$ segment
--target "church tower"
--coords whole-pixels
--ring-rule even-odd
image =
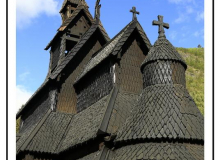
[[[58,29],[58,31],[54,37],[49,43],[46,47],[45,50],[51,49],[50,50],[50,61],[48,74],[47,78],[51,74],[58,64],[60,64],[62,60],[69,52],[78,42],[86,31],[91,27],[93,20],[93,18],[88,9],[88,6],[85,0],[65,0],[61,8],[60,12],[62,20],[62,24]]]

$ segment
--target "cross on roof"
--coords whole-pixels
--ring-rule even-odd
[[[137,18],[136,14],[138,14],[139,16],[140,12],[136,11],[136,7],[132,7],[132,10],[129,11],[133,13],[133,20],[137,20]]]
[[[163,20],[163,16],[159,15],[158,16],[158,21],[153,20],[155,21],[153,21],[153,25],[158,25],[159,27],[158,31],[159,35],[159,39],[161,37],[165,37],[165,36],[164,32],[165,34],[164,28],[169,29],[169,24],[168,23],[164,23]]]

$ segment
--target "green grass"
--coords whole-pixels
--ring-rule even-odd
[[[16,118],[16,133],[20,132],[19,131],[20,123],[20,119],[21,121],[20,116],[17,120]]]
[[[204,115],[204,48],[176,48],[178,52],[179,52],[186,62],[188,67],[186,71],[186,86],[190,94],[193,98],[197,106],[203,115]]]

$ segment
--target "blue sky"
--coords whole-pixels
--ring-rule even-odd
[[[165,33],[167,38],[174,46],[187,48],[196,47],[200,44],[204,46],[204,0],[101,0],[102,7],[101,8],[101,20],[105,29],[111,38],[115,36],[120,30],[132,20],[132,15],[129,11],[134,5],[140,13],[137,17],[152,44],[154,44],[158,36],[158,27],[152,25],[152,21],[157,19],[157,15],[164,15],[164,22],[171,24],[170,25],[170,29],[165,29]],[[17,20],[16,21],[16,70],[17,102],[17,108],[24,104],[43,82],[47,73],[49,65],[49,51],[43,50],[56,33],[57,30],[61,24],[61,18],[59,14],[59,10],[64,0],[17,0],[16,11]],[[94,14],[94,6],[97,0],[86,0],[90,8],[89,9],[92,15]]]

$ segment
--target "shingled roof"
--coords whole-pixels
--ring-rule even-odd
[[[65,151],[71,148],[81,144],[91,139],[93,139],[97,136],[98,130],[100,126],[104,116],[107,106],[109,99],[109,95],[107,95],[86,109],[79,113],[74,116],[71,122],[65,137],[60,146],[58,150],[61,152]]]
[[[184,66],[186,68],[187,66],[184,60],[183,59],[172,44],[165,38],[159,38],[155,43],[152,48],[148,54],[148,55],[142,64],[141,68],[142,68],[147,64],[151,63],[152,61],[163,60],[172,60],[181,62]]]
[[[80,145],[92,139],[96,138],[100,126],[103,120],[109,100],[111,94],[104,97],[97,102],[81,112],[75,115],[57,112],[52,112],[50,109],[45,116],[35,125],[34,125],[21,135],[19,135],[19,139],[17,141],[17,154],[22,151],[37,152],[51,154],[58,154],[78,145]]]
[[[119,134],[116,141],[123,141],[141,139],[153,139],[157,138],[178,139],[187,139],[202,140],[204,139],[203,126],[203,117],[190,96],[183,85],[154,85],[145,88],[141,95],[140,99],[133,112],[131,117],[127,121],[124,127]]]
[[[81,12],[85,14],[90,22],[91,23],[95,22],[94,21],[92,16],[88,10],[88,8],[87,7],[83,5],[79,5],[74,11],[70,17],[65,20],[63,24],[59,27],[58,31],[54,37],[48,44],[45,48],[45,50],[48,50],[52,44],[55,39],[63,34],[63,33],[74,20],[77,16],[77,14],[78,16],[80,12],[81,14]]]
[[[72,118],[72,115],[70,115],[62,113],[55,112],[51,112],[50,114],[44,122],[38,127],[36,127],[36,132],[35,134],[26,146],[26,147],[23,148],[23,151],[37,152],[55,154],[56,152],[56,150],[59,145],[68,126]]]
[[[90,28],[83,36],[70,52],[68,54],[65,58],[55,69],[51,74],[50,77],[51,79],[55,79],[58,75],[65,67],[69,62],[78,52],[85,44],[89,39],[95,32],[97,30],[98,30],[102,33],[103,37],[106,41],[106,42],[110,40],[110,39],[108,35],[102,25],[101,22],[97,24],[94,23]]]
[[[16,117],[17,119],[20,116],[28,104],[32,101],[34,97],[48,85],[50,81],[50,79],[55,79],[61,72],[69,62],[78,52],[84,45],[95,32],[97,30],[98,30],[102,33],[103,37],[106,41],[109,41],[110,39],[103,26],[101,22],[98,23],[100,24],[93,24],[90,28],[83,36],[79,41],[74,47],[62,61],[55,69],[51,74],[37,90],[20,110],[17,112]]]
[[[142,143],[133,145],[129,145],[111,152],[110,153],[107,159],[108,160],[130,160],[137,159],[142,160],[140,159],[148,160],[152,159],[153,160],[184,160],[182,159],[189,160],[200,160],[204,159],[204,148],[202,145],[198,145],[183,143],[174,143],[176,144],[168,143],[155,143],[149,142],[151,143]]]
[[[201,114],[194,101],[189,94],[185,86],[185,69],[183,72],[182,68],[186,69],[186,65],[185,63],[175,49],[165,37],[160,38],[155,43],[143,63],[142,67],[144,83],[145,83],[144,88],[132,112],[124,125],[120,128],[114,141],[117,146],[124,144],[137,144],[135,145],[130,145],[116,150],[116,154],[118,154],[115,159],[127,159],[133,157],[148,159],[150,158],[161,159],[202,159],[204,154],[198,155],[203,152],[204,134],[204,118]],[[154,80],[157,83],[147,83],[147,81],[151,81],[153,76],[159,78]],[[154,68],[150,73],[149,68]],[[175,66],[175,72],[173,68],[169,66]],[[196,144],[191,146],[189,142]],[[166,151],[172,151],[167,155]],[[186,144],[182,144],[182,142],[186,142]],[[146,142],[143,144],[138,144],[141,143]],[[171,79],[168,78],[170,75]]]
[[[135,108],[131,117],[127,121],[123,128],[120,132],[116,140],[117,141],[125,141],[134,139],[152,139],[156,138],[181,139],[189,139],[204,140],[204,129],[203,125],[204,122],[203,117],[200,112],[192,98],[190,96],[185,87],[185,84],[176,84],[175,85],[176,81],[171,81],[167,83],[166,78],[170,76],[174,77],[172,69],[167,66],[166,63],[163,67],[163,63],[157,63],[158,60],[167,61],[173,62],[174,61],[180,62],[185,68],[187,66],[181,57],[175,49],[165,37],[159,38],[149,52],[149,53],[143,63],[142,68],[152,68],[149,63],[151,62],[155,65],[157,69],[151,73],[142,73],[149,75],[144,78],[144,82],[152,80],[150,77],[160,77],[161,81],[157,80],[157,84],[147,83],[148,84],[144,89]],[[185,79],[185,74],[183,70],[181,78]],[[181,67],[181,66],[177,68],[176,73]],[[185,83],[185,81],[180,82]]]
[[[121,48],[125,43],[126,41],[135,29],[137,29],[138,32],[146,45],[149,49],[151,48],[151,44],[144,31],[138,21],[132,21],[123,29],[108,43],[100,50],[96,53],[96,56],[91,59],[86,66],[82,73],[78,77],[75,82],[75,84],[83,77],[94,68],[100,64],[100,63],[111,55],[115,55],[118,54]]]

